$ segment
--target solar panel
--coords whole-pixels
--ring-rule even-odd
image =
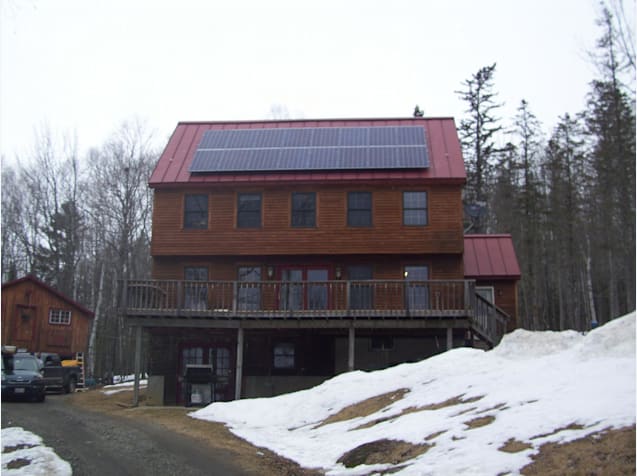
[[[304,170],[400,169],[425,168],[429,166],[424,127],[420,126],[381,126],[377,127],[337,127],[215,130],[206,131],[198,146],[189,170],[193,173],[285,171]]]

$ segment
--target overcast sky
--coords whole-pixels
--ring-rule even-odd
[[[6,158],[26,155],[34,140],[34,129],[46,124],[57,134],[76,135],[81,149],[100,145],[122,121],[138,116],[154,131],[162,147],[178,121],[267,119],[273,107],[287,110],[291,118],[394,117],[410,116],[418,103],[427,116],[454,116],[458,123],[465,107],[455,92],[463,87],[461,83],[482,67],[497,62],[495,82],[499,100],[506,104],[499,113],[505,120],[511,117],[523,97],[547,129],[551,129],[560,115],[582,111],[589,83],[596,74],[587,56],[600,32],[594,23],[599,11],[597,0],[324,0],[314,1],[296,0],[148,0],[2,0],[0,76],[0,153]]]

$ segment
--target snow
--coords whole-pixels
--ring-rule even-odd
[[[102,388],[101,392],[106,395],[111,395],[125,391],[134,391],[134,381],[125,381],[122,383],[111,385],[107,385]],[[147,379],[140,379],[140,388],[147,388]]]
[[[575,331],[553,332],[536,332],[517,330],[508,335],[492,351],[458,348],[417,363],[404,364],[377,372],[352,372],[340,375],[314,388],[278,397],[215,403],[190,414],[194,418],[225,423],[234,433],[258,446],[266,447],[307,467],[324,469],[329,475],[361,475],[392,468],[391,464],[347,468],[336,462],[344,453],[363,444],[383,439],[403,440],[415,444],[429,443],[433,446],[423,454],[402,464],[395,475],[477,474],[518,474],[544,443],[571,441],[608,429],[635,425],[635,312],[584,334]],[[348,406],[375,396],[408,388],[406,395],[373,414],[319,426],[323,420]],[[511,438],[529,444],[529,448],[513,454],[499,449]],[[467,423],[477,417],[495,417],[491,423],[471,429]],[[426,405],[440,403],[458,397],[464,401],[436,409],[422,409]],[[382,419],[364,429],[359,426]],[[415,406],[419,411],[402,412]]]
[[[73,473],[70,464],[59,458],[51,448],[42,445],[42,439],[38,436],[19,427],[2,428],[1,434],[2,456],[2,474],[9,476],[27,475],[32,476],[48,476],[52,475],[61,476],[69,476]],[[21,467],[9,469],[11,462]],[[29,463],[23,466],[19,462]]]

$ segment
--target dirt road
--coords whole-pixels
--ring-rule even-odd
[[[67,395],[48,395],[45,403],[2,402],[2,427],[19,426],[42,437],[46,446],[52,447],[59,456],[70,463],[75,476],[174,475],[240,475],[255,474],[242,468],[234,459],[235,455],[228,451],[212,448],[188,436],[166,430],[164,426],[148,420],[131,419],[116,415],[96,412],[71,404]]]

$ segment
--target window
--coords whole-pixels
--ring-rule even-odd
[[[328,283],[329,273],[327,268],[310,268],[302,267],[300,268],[284,268],[281,272],[281,280],[282,282],[280,294],[280,308],[284,310],[293,310],[308,309],[315,310],[328,309],[329,303]]]
[[[295,348],[294,344],[290,343],[279,343],[274,346],[274,369],[293,369],[295,366]]]
[[[261,200],[262,198],[260,193],[243,193],[238,194],[237,221],[237,227],[242,228],[259,228],[261,225]]]
[[[316,194],[313,192],[306,193],[294,192],[292,195],[291,227],[316,227]]]
[[[487,301],[492,304],[495,304],[494,293],[494,287],[490,286],[476,286],[475,290],[477,295],[479,295]]]
[[[394,346],[394,342],[392,337],[384,336],[373,336],[371,339],[371,351],[382,351],[393,350]]]
[[[203,365],[203,347],[188,347],[182,349],[182,375],[184,375],[188,365]]]
[[[372,196],[371,192],[348,192],[348,226],[357,227],[364,227],[372,225]]]
[[[403,224],[413,226],[422,226],[427,225],[427,192],[403,192]]]
[[[428,267],[418,265],[416,266],[405,266],[404,271],[405,280],[407,281],[406,303],[407,309],[414,310],[421,310],[429,308],[429,291],[426,282],[429,278],[428,271]]]
[[[49,323],[52,324],[66,325],[70,325],[71,321],[71,311],[69,310],[54,309],[50,309],[49,314]]]
[[[185,283],[185,298],[184,305],[186,309],[204,310],[207,309],[207,291],[208,269],[205,267],[185,267],[185,280],[190,282]],[[201,285],[195,281],[202,281]]]
[[[184,228],[191,229],[206,229],[208,226],[208,196],[205,194],[196,194],[194,195],[185,195],[184,206]]]
[[[373,273],[372,266],[365,265],[349,266],[348,269],[348,280],[351,281],[350,286],[350,309],[373,309],[373,287],[360,281],[371,280],[373,277]]]
[[[240,267],[238,270],[238,278],[240,282],[238,292],[238,308],[240,311],[259,310],[261,306],[260,301],[261,295],[260,284],[257,282],[261,281],[261,267]]]

